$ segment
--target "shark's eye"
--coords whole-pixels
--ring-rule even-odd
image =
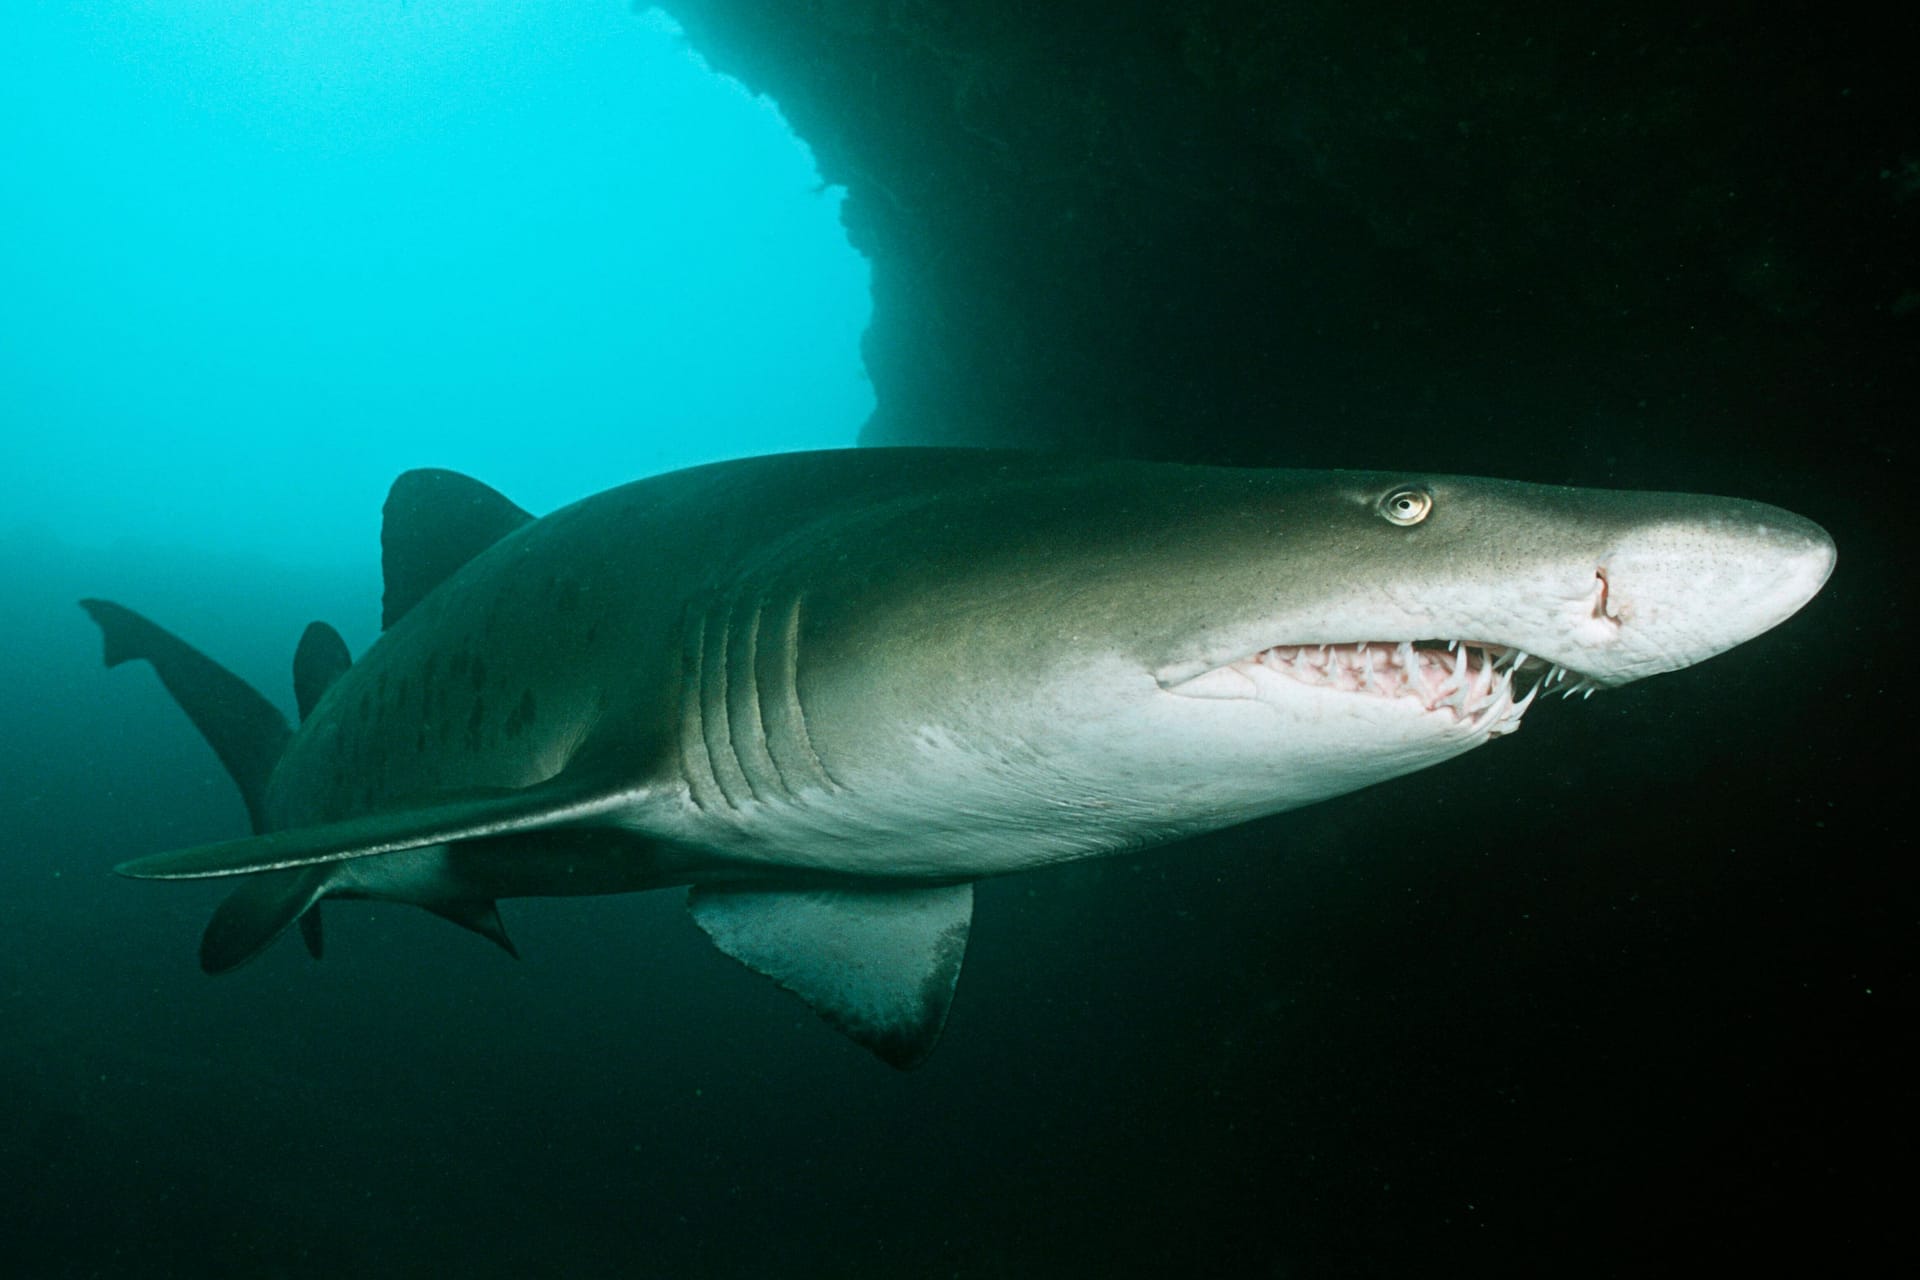
[[[1402,526],[1411,526],[1422,522],[1432,510],[1433,498],[1425,488],[1403,488],[1391,492],[1382,499],[1379,505],[1380,512],[1389,522]]]

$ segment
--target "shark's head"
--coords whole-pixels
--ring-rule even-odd
[[[1460,712],[1459,698],[1431,698],[1462,663],[1551,676],[1556,667],[1580,687],[1610,687],[1703,661],[1775,626],[1810,601],[1832,571],[1835,547],[1822,528],[1796,515],[1757,502],[1679,494],[1574,489],[1477,478],[1332,472],[1265,473],[1276,539],[1248,538],[1248,518],[1214,521],[1204,535],[1224,555],[1212,568],[1215,583],[1237,594],[1241,608],[1199,607],[1159,638],[1167,658],[1155,671],[1162,688],[1195,696],[1232,696],[1235,675],[1257,680],[1258,670],[1291,671],[1299,684],[1347,691],[1346,663],[1392,667],[1404,677],[1399,688],[1380,676],[1370,691],[1432,704],[1423,710]],[[1321,660],[1319,645],[1339,647]]]
[[[866,565],[861,546],[886,547],[885,570],[862,569],[816,598],[799,659],[799,692],[827,767],[850,775],[950,775],[955,805],[1020,811],[1019,796],[1096,828],[1107,814],[1142,843],[1301,805],[1426,766],[1513,731],[1535,697],[1610,687],[1705,660],[1779,624],[1814,596],[1835,564],[1832,540],[1813,522],[1757,502],[1673,494],[1587,490],[1464,477],[1350,472],[1241,471],[1110,463],[954,490],[845,535],[845,562]]]

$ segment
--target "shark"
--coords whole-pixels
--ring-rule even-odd
[[[238,784],[253,828],[246,837],[132,858],[115,869],[135,879],[234,878],[199,946],[209,974],[239,967],[291,928],[321,957],[324,899],[373,899],[419,906],[514,952],[497,906],[502,898],[685,889],[692,919],[722,952],[787,989],[887,1064],[908,1069],[927,1058],[946,1025],[981,879],[1158,846],[1310,804],[1436,765],[1517,731],[1536,699],[1598,691],[1698,663],[1779,625],[1814,598],[1835,566],[1835,544],[1817,523],[1759,501],[1428,474],[1235,468],[982,450],[878,448],[784,454],[722,462],[634,481],[537,518],[483,483],[447,470],[410,470],[395,481],[382,512],[382,634],[356,659],[331,625],[310,625],[293,653],[296,721],[219,663],[128,607],[89,598],[108,666],[147,661]]]

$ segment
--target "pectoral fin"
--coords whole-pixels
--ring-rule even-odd
[[[722,951],[803,999],[830,1023],[897,1069],[917,1067],[934,1048],[946,1021],[970,929],[973,896],[971,883],[930,888],[890,889],[845,888],[797,890],[696,886],[688,897],[692,917]]]
[[[637,793],[561,777],[519,790],[496,790],[437,796],[417,805],[383,810],[332,823],[279,830],[263,835],[146,856],[118,865],[116,872],[133,878],[188,879],[236,875],[309,866],[466,840],[591,824],[636,802]]]

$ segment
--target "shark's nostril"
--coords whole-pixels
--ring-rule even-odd
[[[1594,596],[1592,616],[1597,620],[1602,619],[1617,622],[1621,619],[1612,599],[1610,584],[1605,566],[1601,566],[1595,569],[1596,586]]]

